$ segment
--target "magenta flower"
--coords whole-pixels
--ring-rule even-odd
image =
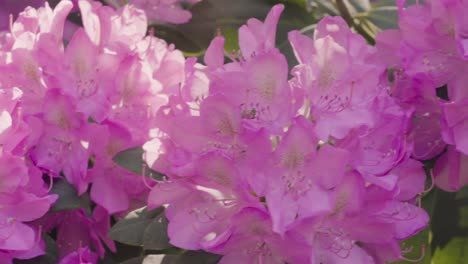
[[[438,187],[446,191],[457,191],[464,186],[468,184],[467,168],[468,160],[467,156],[454,149],[451,145],[447,150],[447,152],[442,155],[437,162],[434,168],[434,172],[435,182]]]
[[[64,258],[61,260],[59,264],[96,264],[98,260],[98,256],[93,253],[88,247],[84,247],[86,248],[80,248],[73,252],[69,254]]]
[[[271,231],[271,221],[268,214],[264,211],[256,208],[245,208],[233,217],[233,225],[229,240],[217,247],[214,251],[224,255],[219,263],[225,264],[238,263],[286,263],[309,263],[308,258],[309,253],[307,247],[303,244],[288,237],[283,237]]]
[[[288,83],[286,60],[274,46],[275,29],[283,6],[277,5],[271,10],[264,22],[253,19],[239,30],[241,57],[224,64],[223,37],[217,36],[211,43],[204,58],[207,67],[189,64],[187,85],[170,97],[167,105],[161,107],[157,114],[157,129],[153,139],[144,145],[146,159],[153,169],[166,175],[167,179],[157,181],[148,198],[149,207],[167,206],[166,215],[169,221],[168,234],[172,245],[192,250],[203,250],[223,255],[221,263],[253,263],[257,262],[280,263],[374,263],[404,259],[397,244],[427,226],[428,214],[414,204],[416,196],[423,191],[425,174],[418,162],[408,159],[413,150],[412,141],[408,138],[410,118],[413,112],[388,93],[389,89],[383,77],[385,66],[379,62],[376,50],[355,34],[339,18],[326,18],[320,22],[314,41],[293,31],[290,37],[300,64],[294,68],[295,79]],[[334,61],[340,61],[339,67],[332,67]]]
[[[44,253],[44,244],[40,242],[40,233],[38,229],[27,223],[37,219],[46,214],[50,207],[57,199],[57,195],[49,195],[42,181],[40,172],[33,167],[28,167],[21,158],[0,151],[0,165],[2,168],[0,175],[2,182],[0,186],[0,248],[5,255],[5,260],[14,258],[27,259],[40,255]]]
[[[73,7],[72,1],[63,0],[52,10],[47,3],[37,9],[29,7],[15,20],[9,33],[2,36],[0,48],[0,85],[0,164],[4,164],[1,174],[4,184],[0,187],[2,234],[0,249],[9,258],[31,258],[43,253],[44,244],[37,229],[25,223],[34,221],[48,231],[56,226],[62,257],[74,251],[80,256],[88,254],[83,248],[87,246],[100,256],[104,256],[103,240],[110,249],[114,249],[113,243],[106,235],[109,229],[110,214],[121,213],[143,205],[149,190],[140,176],[119,167],[111,160],[116,154],[126,149],[140,145],[149,140],[158,108],[167,102],[169,93],[177,94],[185,81],[185,59],[180,51],[153,36],[146,36],[147,19],[143,11],[132,6],[126,6],[116,10],[91,1],[77,0],[78,6]],[[79,195],[85,194],[91,185],[90,197],[97,205],[91,218],[78,210],[47,215],[45,219],[38,219],[45,215],[57,197],[48,193],[42,176],[53,178],[63,177],[75,187]],[[81,12],[84,27],[76,30],[65,46],[63,33],[66,19],[72,7]],[[17,211],[12,207],[17,204]],[[89,261],[95,261],[93,256]]]
[[[414,142],[413,157],[420,159],[430,159],[439,155],[448,143],[451,155],[458,156],[462,154],[455,154],[455,149],[465,154],[468,153],[466,135],[465,106],[468,95],[465,88],[466,78],[464,73],[467,66],[466,59],[466,19],[464,13],[468,9],[468,5],[462,1],[439,0],[441,1],[430,1],[403,9],[402,1],[399,7],[399,20],[400,30],[384,31],[377,37],[380,59],[396,70],[394,88],[395,96],[399,99],[399,103],[409,108],[415,108],[411,126],[411,138]],[[435,166],[441,175],[435,183],[444,190],[457,190],[464,184],[464,180],[458,181],[458,173],[442,173],[448,162],[445,153]],[[448,103],[436,97],[436,88],[444,86],[448,93]]]
[[[468,128],[468,98],[462,101],[454,102],[447,103],[442,105],[442,108],[444,115],[443,137],[446,142],[454,145],[457,150],[465,154],[468,154],[468,138],[465,133]]]
[[[313,40],[302,35],[297,31],[289,32],[289,39],[300,64],[293,69],[293,82],[304,90],[310,103],[310,115],[314,120],[316,124],[315,130],[320,139],[326,140],[331,136],[337,138],[344,138],[351,129],[374,125],[376,117],[372,108],[372,101],[379,93],[379,77],[383,72],[384,68],[374,60],[375,50],[366,44],[365,40],[360,36],[351,32],[344,21],[340,18],[325,17],[318,25]]]
[[[93,211],[93,216],[87,216],[83,209],[80,209],[49,214],[38,222],[38,223],[42,225],[46,231],[50,231],[56,227],[57,233],[57,244],[62,261],[68,258],[74,259],[73,255],[86,254],[93,258],[95,254],[93,253],[84,253],[82,250],[83,247],[88,247],[93,248],[95,253],[102,258],[106,252],[103,243],[111,250],[116,251],[115,246],[113,241],[106,236],[110,228],[110,221],[109,216],[105,209],[97,206]]]
[[[186,10],[182,7],[182,4],[194,4],[202,0],[129,0],[127,4],[131,4],[140,9],[145,11],[147,17],[150,23],[164,23],[181,24],[186,23],[190,20],[192,16],[190,11]],[[116,7],[122,6],[122,1],[110,0],[106,0],[106,2]]]
[[[468,183],[464,173],[468,142],[465,134],[468,113],[464,74],[468,43],[463,10],[467,10],[465,3],[443,0],[399,10],[401,30],[381,33],[377,47],[370,46],[339,17],[326,17],[318,23],[312,39],[296,31],[290,32],[289,38],[299,64],[293,67],[290,80],[286,58],[275,45],[277,25],[284,6],[275,5],[263,21],[251,19],[239,29],[239,54],[229,56],[224,50],[225,39],[220,34],[213,39],[204,57],[204,66],[194,58],[186,59],[180,50],[147,32],[147,22],[185,23],[190,17],[190,12],[181,8],[181,2],[196,3],[200,0],[134,1],[121,7],[113,0],[116,10],[97,1],[62,0],[53,9],[46,3],[40,8],[27,7],[11,25],[10,31],[0,35],[0,238],[0,257],[10,264],[13,258],[31,258],[45,253],[41,233],[55,230],[62,263],[96,263],[109,250],[116,251],[114,243],[108,236],[112,215],[119,216],[146,203],[150,209],[163,206],[169,223],[167,231],[171,245],[188,250],[200,250],[223,255],[221,263],[379,263],[406,259],[398,244],[428,226],[429,216],[417,204],[417,196],[424,192],[425,176],[422,164],[413,159],[431,159],[444,152],[434,167],[435,183],[445,190],[455,191]],[[83,208],[47,213],[58,196],[49,194],[57,180],[70,182],[80,196],[89,192],[94,209],[89,213]],[[125,170],[112,161],[122,151],[143,145],[148,166],[165,176],[156,180]],[[69,36],[64,33],[67,18],[72,9],[79,11],[83,24]],[[447,84],[448,101],[438,98],[434,88]],[[388,82],[388,68],[392,68],[393,75]]]
[[[24,10],[27,6],[36,7],[42,6],[44,4],[45,0],[37,0],[27,1],[5,0],[1,0],[0,4],[2,7],[0,10],[0,31],[8,30],[10,21],[10,15],[12,15],[14,21],[18,16],[18,14]]]

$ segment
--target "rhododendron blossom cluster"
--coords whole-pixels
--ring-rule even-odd
[[[369,45],[363,37],[352,31],[341,17],[324,17],[316,26],[312,38],[294,30],[287,35],[298,64],[289,66],[285,55],[275,46],[277,26],[285,6],[275,5],[264,20],[251,19],[238,30],[239,53],[225,53],[222,31],[212,41],[200,62],[195,58],[185,58],[182,52],[147,30],[147,24],[155,22],[184,23],[190,19],[190,12],[181,8],[181,3],[194,4],[200,0],[175,1],[131,1],[124,6],[118,1],[108,1],[113,7],[86,0],[62,0],[52,9],[47,2],[40,8],[27,7],[9,26],[10,30],[0,33],[0,263],[13,263],[13,259],[30,259],[45,253],[43,234],[53,234],[59,250],[61,264],[96,263],[106,255],[106,249],[116,252],[116,246],[108,234],[113,219],[119,220],[128,212],[146,205],[150,209],[163,207],[168,223],[167,234],[171,245],[187,250],[201,250],[223,256],[219,263],[251,263],[376,264],[404,260],[408,250],[400,244],[428,226],[429,216],[418,203],[425,191],[426,173],[420,160],[437,159],[433,172],[435,184],[444,190],[455,191],[467,184],[468,144],[468,90],[465,86],[468,48],[465,15],[467,1],[435,0],[405,8],[404,1],[398,1],[400,29],[380,32],[376,46]],[[160,179],[147,179],[116,164],[113,159],[118,153],[141,145],[144,150],[144,159],[151,169],[164,176]],[[53,192],[54,187],[68,182],[78,197],[88,195],[93,208],[54,209],[61,197]],[[69,38],[63,36],[67,18],[73,9],[79,11],[82,23]],[[441,91],[448,91],[448,97],[441,96]]]
[[[423,191],[425,178],[421,165],[410,158],[413,142],[407,137],[412,111],[399,106],[396,100],[389,95],[384,65],[379,63],[376,49],[368,45],[362,37],[352,32],[340,17],[327,17],[318,23],[313,40],[294,31],[288,35],[299,63],[292,71],[293,78],[288,81],[288,68],[285,58],[274,45],[276,26],[283,8],[279,4],[271,10],[264,22],[253,19],[239,29],[239,44],[242,55],[224,64],[223,37],[215,38],[205,54],[205,68],[201,69],[209,78],[208,89],[196,97],[187,97],[182,94],[171,96],[168,105],[161,108],[157,116],[158,136],[144,146],[152,168],[167,175],[167,180],[158,183],[150,193],[148,201],[150,208],[168,204],[166,215],[169,221],[168,234],[172,245],[193,250],[199,249],[223,255],[221,263],[381,263],[403,259],[398,243],[424,228],[429,220],[427,214],[414,203],[416,196]]]
[[[447,150],[439,160],[434,169],[436,184],[441,188],[448,191],[455,191],[460,189],[463,185],[468,184],[468,176],[465,165],[468,153],[468,137],[467,130],[468,120],[466,114],[468,96],[466,86],[467,78],[465,72],[468,66],[467,60],[467,36],[468,24],[464,15],[468,10],[468,1],[432,0],[425,4],[411,6],[406,9],[401,8],[405,1],[399,1],[399,30],[391,30],[383,32],[377,37],[377,42],[387,66],[395,68],[395,80],[393,91],[398,99],[400,104],[415,108],[412,135],[415,139],[414,156],[420,159],[430,159],[441,153],[447,145]],[[446,99],[437,97],[436,88],[447,90]]]
[[[122,6],[126,4],[131,4],[138,8],[144,10],[148,19],[150,23],[167,23],[180,24],[188,22],[191,19],[192,15],[190,11],[184,9],[184,5],[192,5],[197,3],[202,0],[130,0],[126,1],[116,0],[104,0],[108,3],[116,7]]]
[[[109,215],[145,205],[147,189],[140,177],[116,165],[112,160],[115,154],[130,147],[139,146],[149,139],[148,130],[153,127],[156,110],[168,100],[162,92],[183,81],[185,60],[181,52],[168,45],[162,40],[146,34],[147,21],[144,12],[130,5],[114,10],[97,2],[77,1],[82,16],[84,27],[77,30],[68,44],[64,47],[62,35],[65,19],[73,6],[71,1],[62,1],[52,10],[48,4],[38,9],[27,8],[11,26],[12,31],[4,36],[0,53],[0,109],[1,113],[0,152],[2,186],[2,235],[0,248],[8,257],[29,258],[41,253],[40,232],[58,228],[58,245],[63,257],[75,250],[90,251],[79,247],[92,246],[98,255],[105,256],[101,239],[113,250],[113,241],[106,237],[110,222]],[[92,215],[86,215],[82,209],[48,214],[36,224],[26,225],[22,223],[38,219],[46,213],[57,197],[48,193],[46,181],[50,185],[63,176],[75,187],[80,196],[90,188],[91,200],[97,204]],[[172,76],[165,74],[169,70]]]

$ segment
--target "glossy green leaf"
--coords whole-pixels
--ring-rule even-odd
[[[313,15],[318,18],[323,16],[326,15],[338,15],[338,11],[335,6],[333,2],[334,1],[326,0],[306,0],[308,1],[308,5],[311,6]]]
[[[353,7],[356,12],[362,12],[370,9],[371,7],[371,5],[370,0],[348,0],[349,5]]]
[[[227,53],[228,53],[239,50],[238,37],[238,28],[234,26],[225,26],[221,32],[221,34],[225,39],[225,47],[224,47]]]
[[[468,186],[466,186],[462,188],[456,193],[456,197],[455,197],[457,200],[468,199]]]
[[[84,193],[83,195],[79,196],[75,188],[69,183],[65,179],[61,179],[56,181],[53,186],[51,190],[51,194],[57,194],[58,198],[51,208],[50,212],[55,212],[67,210],[75,210],[73,209],[83,208],[88,215],[91,215],[90,201],[88,193]]]
[[[432,264],[460,264],[467,263],[468,257],[468,237],[460,238],[462,237],[456,237],[449,242],[443,249],[438,248],[435,252],[433,257]]]
[[[294,29],[299,29],[311,24],[315,23],[315,19],[306,7],[308,6],[306,0],[287,0],[283,1],[273,0],[205,0],[191,7],[192,18],[188,23],[179,25],[152,25],[155,29],[155,35],[164,39],[169,43],[173,43],[177,48],[190,55],[200,56],[206,49],[209,45],[212,39],[220,32],[226,39],[226,44],[225,48],[227,53],[231,53],[232,50],[238,50],[237,36],[239,27],[247,22],[248,19],[253,18],[264,20],[268,12],[273,5],[278,3],[282,3],[286,4],[283,14],[279,23],[278,30],[277,39],[281,40],[285,40],[288,32]]]
[[[189,8],[192,13],[192,19],[187,23],[179,25],[151,25],[156,28],[155,35],[166,40],[169,43],[173,43],[177,48],[186,53],[198,54],[206,49],[214,36],[219,32],[223,32],[224,30],[235,31],[251,17],[260,17],[267,13],[269,9],[269,5],[263,0],[239,0],[235,1],[225,0],[205,0]]]
[[[137,246],[143,246],[144,242],[145,232],[147,228],[153,221],[156,218],[164,212],[164,208],[160,207],[150,211],[147,211],[146,207],[142,207],[131,212],[126,216],[115,224],[111,229],[108,234],[109,237],[118,242],[130,245]]]
[[[271,2],[274,4],[280,3],[286,5],[286,6],[295,5],[302,8],[308,8],[308,1],[306,0],[272,0]]]
[[[405,258],[414,260],[422,258],[422,259],[416,263],[425,264],[431,264],[431,254],[429,245],[430,241],[430,228],[426,228],[418,233],[418,234],[408,239],[401,243],[401,249],[412,249],[408,253],[404,255]],[[394,264],[407,264],[412,262],[404,261],[394,262]],[[421,255],[424,254],[424,257]]]
[[[214,264],[218,263],[222,256],[211,254],[206,252],[200,251],[187,251],[182,254],[178,255],[149,255],[144,258],[143,264],[189,264],[187,263],[194,264]]]
[[[359,20],[359,23],[365,25],[369,30],[374,32],[374,34],[381,30],[392,29],[398,29],[398,9],[395,0],[380,0],[378,1],[374,1],[369,5],[360,5],[364,8],[356,8],[357,13],[353,13],[354,17]],[[409,0],[404,4],[407,6],[415,4],[417,2],[414,0]],[[352,2],[354,0],[349,0]]]
[[[460,234],[460,229],[458,225],[459,213],[458,208],[455,202],[456,193],[451,193],[435,188],[434,191],[434,206],[431,217],[431,228],[433,236],[433,240],[431,244],[432,249],[435,253],[436,248],[444,248],[452,239]]]
[[[397,8],[394,4],[393,6],[384,6],[373,8],[369,11],[366,18],[381,30],[398,28],[398,13]]]
[[[147,226],[144,232],[143,239],[143,246],[145,250],[162,250],[171,247],[171,244],[169,244],[169,240],[167,232],[168,221],[164,214],[162,213],[153,219],[151,223]]]
[[[140,257],[135,257],[124,261],[119,264],[142,264],[145,258],[145,256],[138,256]]]
[[[164,176],[161,174],[153,170],[151,170],[143,159],[144,151],[142,147],[135,147],[120,152],[113,157],[113,161],[118,165],[134,173],[139,175],[143,175],[143,174],[147,177],[151,177],[158,180],[163,180]]]

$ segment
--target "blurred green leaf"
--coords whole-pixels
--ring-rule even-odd
[[[422,230],[414,236],[400,243],[402,249],[406,249],[410,248],[412,250],[403,256],[409,259],[419,259],[424,251],[424,256],[422,260],[416,263],[425,264],[430,264],[432,256],[431,251],[430,243],[431,237],[431,229],[430,224],[426,229]],[[432,191],[424,197],[422,201],[422,208],[431,216],[434,205],[434,192]],[[400,261],[398,262],[394,262],[394,264],[407,264],[411,262],[406,261]]]
[[[468,197],[468,186],[466,186],[462,188],[456,193],[456,199],[467,199]]]
[[[225,26],[222,31],[221,34],[225,39],[225,44],[224,48],[226,52],[230,53],[230,52],[239,50],[238,37],[238,28],[233,26]]]
[[[144,232],[143,239],[143,245],[145,250],[160,250],[165,249],[171,247],[168,236],[167,231],[168,221],[164,214],[162,213],[153,219],[151,223],[147,226]]]
[[[401,247],[403,250],[408,249],[411,251],[404,255],[408,259],[419,259],[424,253],[424,257],[416,263],[425,264],[431,264],[431,254],[429,245],[430,233],[430,228],[428,227],[417,234],[401,243]],[[406,261],[400,261],[398,262],[394,262],[394,264],[407,264],[411,262]]]
[[[337,10],[335,5],[334,5],[333,1],[327,0],[306,0],[308,1],[308,5],[312,7],[312,12],[316,18],[319,18],[325,15],[338,15],[338,10]]]
[[[180,255],[149,255],[144,258],[143,264],[188,264],[186,263],[195,264],[215,264],[219,262],[221,256],[201,251],[187,251]]]
[[[371,5],[370,0],[348,0],[349,5],[352,6],[354,12],[362,12],[370,9],[371,7]]]
[[[144,259],[145,259],[145,256],[138,256],[140,257],[135,257],[124,261],[119,264],[142,264]]]
[[[233,50],[238,50],[238,30],[240,26],[246,23],[248,19],[253,18],[264,20],[271,7],[277,3],[285,3],[285,9],[279,23],[278,28],[277,39],[282,41],[288,38],[286,33],[294,29],[299,29],[316,22],[313,16],[308,12],[306,0],[286,0],[282,1],[274,0],[205,0],[191,7],[192,18],[188,23],[179,25],[152,25],[155,29],[155,35],[164,39],[169,43],[174,43],[177,48],[188,54],[199,56],[206,50],[214,36],[220,32],[226,39],[225,49],[229,54]]]
[[[392,29],[394,29],[398,27],[398,15],[397,8],[394,4],[393,6],[384,6],[372,8],[367,14],[367,19],[371,22],[378,28],[381,30]]]
[[[357,23],[364,26],[375,35],[378,31],[389,29],[398,29],[398,9],[395,0],[377,0],[379,1],[374,1],[370,4],[366,5],[360,5],[354,4],[353,6],[354,8],[352,14],[359,22]],[[407,6],[415,4],[417,0],[409,0],[404,4]],[[363,1],[350,0],[348,1],[355,2],[361,2]],[[359,6],[361,8],[356,8]]]
[[[224,0],[205,0],[189,8],[192,13],[192,19],[187,23],[179,25],[151,25],[156,28],[155,35],[164,39],[169,43],[173,43],[179,49],[184,52],[195,53],[199,54],[207,48],[212,39],[216,35],[218,31],[224,32],[225,28],[229,31],[235,31],[251,17],[260,17],[268,12],[269,6],[265,1],[259,0],[240,0],[236,1]]]
[[[468,206],[462,206],[464,207],[460,207],[459,210],[460,215],[459,216],[459,221],[458,223],[460,228],[467,229],[468,229]]]
[[[176,25],[166,24],[157,24],[150,27],[155,29],[155,35],[160,38],[164,39],[167,43],[171,43],[175,44],[177,48],[187,53],[192,53],[197,54],[203,51],[204,47],[203,43],[199,43],[196,38],[194,38],[189,34],[183,31],[180,26]]]
[[[171,262],[167,262],[167,264],[183,264],[187,263],[198,264],[214,264],[218,263],[221,257],[221,256],[201,251],[188,251],[178,256]],[[163,262],[163,264],[166,264],[166,262]]]
[[[395,6],[396,4],[396,0],[377,0],[375,1],[371,1],[372,3],[371,2],[372,7],[390,6]],[[421,5],[424,1],[422,0],[406,0],[404,6],[407,7],[413,5],[415,5],[418,1]]]
[[[459,213],[458,208],[455,202],[456,193],[451,193],[435,188],[434,191],[434,206],[433,211],[431,217],[431,226],[433,237],[432,241],[431,246],[432,251],[435,252],[436,248],[443,248],[455,237],[460,234],[460,229],[458,225]]]
[[[134,173],[139,175],[143,175],[147,177],[151,177],[158,180],[163,180],[165,176],[149,168],[143,158],[144,151],[142,147],[135,147],[119,152],[113,157],[113,161],[118,165]]]
[[[83,208],[88,215],[91,215],[90,201],[88,193],[84,193],[83,195],[79,196],[75,188],[69,183],[65,179],[61,179],[56,181],[51,189],[50,193],[58,195],[58,198],[51,208],[50,212],[57,212],[67,210],[72,210],[80,208]]]
[[[467,263],[468,255],[468,237],[462,238],[458,237],[453,239],[448,243],[446,247],[442,249],[438,248],[435,252],[432,262],[434,264],[458,264]]]
[[[274,4],[280,3],[286,5],[286,6],[291,5],[295,5],[302,8],[308,8],[308,1],[306,0],[272,0],[274,1],[270,1]]]
[[[144,246],[145,236],[145,232],[148,226],[152,224],[154,220],[164,212],[164,208],[160,207],[153,210],[148,211],[146,207],[142,207],[131,212],[126,216],[115,224],[111,229],[108,234],[109,237],[118,242],[130,245],[139,246]],[[156,235],[161,235],[159,234],[153,234]]]

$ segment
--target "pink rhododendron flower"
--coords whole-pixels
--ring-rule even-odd
[[[379,77],[383,72],[384,68],[374,60],[375,49],[366,44],[365,40],[360,36],[351,32],[342,18],[325,17],[317,26],[313,40],[302,35],[297,31],[289,32],[289,39],[293,47],[296,57],[300,64],[293,69],[294,83],[304,89],[310,105],[310,115],[316,122],[315,130],[320,139],[327,140],[329,136],[340,138],[344,138],[351,129],[374,125],[376,119],[375,112],[372,106],[372,101],[379,93],[380,84]]]
[[[153,138],[144,145],[146,159],[152,168],[167,177],[155,184],[148,198],[149,208],[167,205],[166,214],[169,221],[168,234],[172,245],[192,250],[202,250],[224,255],[219,263],[376,263],[404,259],[397,243],[425,228],[429,219],[425,211],[415,205],[415,197],[423,191],[425,175],[418,161],[408,159],[413,150],[409,130],[409,122],[414,109],[406,107],[390,94],[388,84],[384,79],[385,65],[379,62],[376,49],[367,45],[363,38],[351,32],[340,18],[326,18],[319,23],[314,40],[294,32],[289,35],[300,64],[293,69],[294,79],[288,82],[286,59],[274,46],[276,26],[283,7],[277,4],[263,22],[253,19],[239,30],[241,56],[224,63],[223,39],[220,35],[214,38],[204,57],[206,67],[192,67],[193,72],[203,72],[208,81],[189,83],[171,96],[167,104],[158,110],[156,122],[158,129]]]
[[[86,248],[80,248],[73,252],[67,255],[66,257],[61,260],[59,264],[96,264],[98,260],[98,256],[93,253],[88,247],[84,247]]]
[[[466,19],[464,13],[468,8],[467,3],[463,1],[435,0],[403,8],[404,0],[399,4],[399,30],[385,31],[377,36],[377,43],[380,58],[390,67],[394,67],[394,90],[400,104],[415,108],[411,126],[411,136],[414,143],[413,157],[420,159],[431,159],[440,154],[448,143],[451,155],[458,156],[462,154],[455,154],[455,149],[467,155],[467,141],[464,109],[468,96],[466,88],[466,69],[467,65],[466,56]],[[448,178],[445,176],[436,181],[437,185],[445,190],[456,190],[463,185],[465,181],[453,181],[449,188],[446,183]],[[446,89],[448,97],[443,100],[436,97],[436,88]],[[440,172],[446,165],[446,158],[441,158],[436,166]],[[451,177],[453,179],[457,173],[450,173]]]
[[[38,229],[32,226],[27,223],[39,218],[46,214],[50,207],[57,199],[57,195],[49,195],[41,179],[41,173],[31,166],[29,168],[21,158],[7,153],[3,153],[0,149],[0,165],[2,169],[0,172],[0,177],[1,181],[0,188],[0,248],[7,256],[3,257],[7,260],[14,258],[31,258],[44,253],[44,246],[38,237],[41,235]]]
[[[185,59],[180,51],[154,36],[146,36],[147,19],[143,11],[130,5],[115,10],[96,2],[81,0],[74,2],[63,0],[53,10],[47,3],[36,9],[29,7],[19,15],[12,25],[11,32],[2,37],[0,48],[0,154],[0,164],[6,164],[2,167],[1,178],[4,183],[0,189],[2,207],[0,214],[4,236],[0,249],[11,258],[31,258],[43,253],[43,244],[38,230],[25,222],[36,221],[46,213],[57,197],[47,193],[43,176],[48,177],[51,185],[56,178],[65,179],[75,187],[79,196],[88,191],[91,184],[90,197],[97,205],[90,217],[79,211],[55,213],[52,223],[42,230],[51,231],[52,226],[58,229],[57,240],[61,246],[62,256],[81,249],[89,246],[101,257],[105,255],[102,239],[110,249],[114,249],[113,243],[107,236],[110,214],[120,213],[143,205],[149,190],[140,176],[119,167],[111,159],[121,151],[140,145],[149,140],[158,108],[167,102],[169,93],[176,94],[185,81]],[[65,46],[63,33],[66,19],[72,8],[81,12],[84,27],[76,30]],[[16,202],[18,210],[12,210]],[[89,261],[95,261],[93,256]]]
[[[464,166],[468,152],[466,70],[467,46],[466,3],[452,0],[431,1],[403,9],[404,1],[399,1],[400,30],[381,32],[374,48],[338,17],[324,17],[317,25],[312,39],[295,30],[288,35],[298,62],[290,73],[286,57],[275,45],[277,27],[284,5],[275,5],[263,21],[251,19],[239,29],[239,54],[225,54],[225,41],[220,32],[209,45],[201,65],[147,30],[148,23],[186,23],[192,15],[181,4],[195,4],[201,0],[128,1],[129,5],[109,0],[115,9],[96,1],[80,0],[62,0],[52,9],[47,2],[38,8],[29,7],[19,14],[8,31],[0,34],[0,223],[0,258],[10,264],[14,258],[28,259],[45,253],[42,232],[55,232],[61,263],[95,263],[117,247],[108,236],[112,215],[119,217],[130,210],[147,204],[150,209],[164,205],[170,244],[188,250],[201,250],[222,255],[221,263],[351,263],[376,264],[406,259],[399,243],[427,227],[429,216],[416,202],[424,191],[425,173],[420,161],[440,156],[433,170],[435,183],[444,190],[455,191],[468,183]],[[89,195],[94,209],[74,208],[66,211],[48,212],[58,197],[50,193],[56,181],[70,182],[78,195]],[[163,176],[148,183],[144,178],[115,164],[113,158],[122,151],[142,146],[147,164]],[[67,31],[67,16],[74,11],[79,12],[83,26]],[[436,87],[447,87],[448,98],[438,98]]]
[[[128,3],[133,5],[140,9],[145,11],[147,17],[150,23],[164,23],[181,24],[186,23],[190,20],[192,16],[190,11],[184,9],[183,4],[190,4],[192,5],[201,1],[202,0],[129,0]],[[122,1],[114,0],[106,0],[106,2],[116,7],[122,6]]]
[[[115,251],[115,246],[113,241],[106,236],[110,228],[110,223],[109,214],[101,207],[96,207],[94,210],[92,215],[87,215],[83,209],[71,210],[49,214],[44,218],[39,220],[38,223],[43,226],[46,231],[50,231],[56,227],[57,233],[57,244],[61,259],[67,258],[67,255],[73,255],[80,252],[82,247],[89,247],[94,249],[94,252],[102,258],[105,253],[104,243],[110,250]]]
[[[468,154],[468,138],[466,135],[466,131],[468,127],[468,107],[467,103],[468,101],[468,97],[463,101],[446,103],[442,105],[442,109],[444,114],[444,118],[443,137],[447,143],[455,145],[455,148],[466,155]]]
[[[468,184],[468,177],[466,172],[467,170],[468,159],[466,155],[457,151],[452,146],[447,149],[447,152],[443,154],[437,162],[434,168],[434,172],[435,182],[438,187],[446,191],[457,191],[463,186]]]
[[[294,263],[308,263],[308,255],[306,246],[290,238],[285,238],[271,231],[271,221],[268,215],[265,211],[254,208],[245,208],[234,217],[233,225],[232,231],[228,240],[215,249],[216,252],[225,254],[219,263],[227,264],[243,262],[244,263],[256,263],[264,261],[268,263],[283,263],[287,262]]]
[[[8,30],[10,23],[10,15],[12,15],[14,20],[15,19],[17,18],[19,13],[23,11],[27,6],[36,7],[36,8],[42,6],[46,0],[19,1],[15,0],[2,0],[0,2],[0,6],[2,7],[0,10],[0,31]]]

